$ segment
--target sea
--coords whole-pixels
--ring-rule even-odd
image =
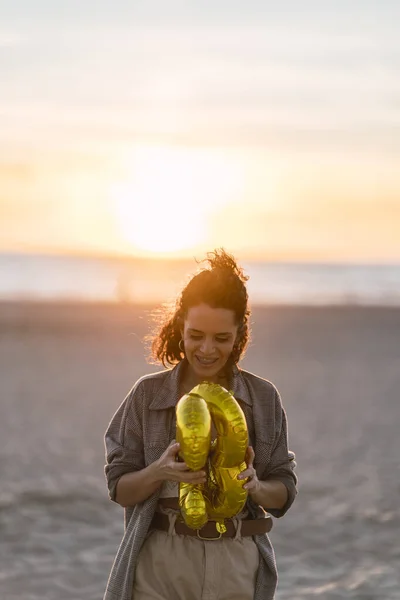
[[[191,275],[201,267],[195,260],[126,258],[114,257],[82,257],[61,255],[2,253],[0,257],[0,300],[29,300],[150,303],[171,302]],[[400,264],[359,264],[251,262],[243,261],[242,266],[249,277],[248,286],[250,300],[253,305],[285,304],[294,305],[357,305],[400,306]]]

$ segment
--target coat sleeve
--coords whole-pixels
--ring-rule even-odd
[[[117,483],[121,476],[129,472],[141,470],[145,466],[144,461],[143,436],[142,420],[144,397],[143,385],[139,380],[126,397],[112,418],[106,431],[104,440],[106,457],[105,473],[110,499],[115,502]]]
[[[276,480],[280,481],[286,486],[288,494],[288,498],[285,506],[281,509],[266,509],[275,517],[282,517],[288,510],[293,503],[297,494],[297,489],[298,479],[295,473],[295,469],[297,465],[295,454],[288,449],[288,435],[287,416],[282,404],[279,392],[275,388],[275,396],[274,400],[275,404],[275,431],[274,440],[272,446],[270,459],[264,473],[263,480]]]

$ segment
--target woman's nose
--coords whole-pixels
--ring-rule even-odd
[[[201,352],[205,355],[209,355],[213,353],[214,349],[214,343],[212,339],[203,339],[200,348]]]

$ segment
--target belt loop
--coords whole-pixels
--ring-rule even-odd
[[[234,525],[236,532],[234,538],[235,541],[241,539],[242,520],[235,517],[236,518],[232,518],[232,521]]]
[[[176,520],[178,515],[176,514],[178,513],[172,513],[168,512],[167,514],[168,514],[169,523],[168,534],[169,536],[173,536],[176,535],[175,526]]]

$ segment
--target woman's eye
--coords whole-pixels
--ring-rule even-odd
[[[190,334],[190,339],[194,340],[195,341],[199,341],[203,338],[201,337],[203,336],[199,335]],[[224,343],[228,342],[228,339],[226,338],[215,338],[215,341],[218,343]]]

